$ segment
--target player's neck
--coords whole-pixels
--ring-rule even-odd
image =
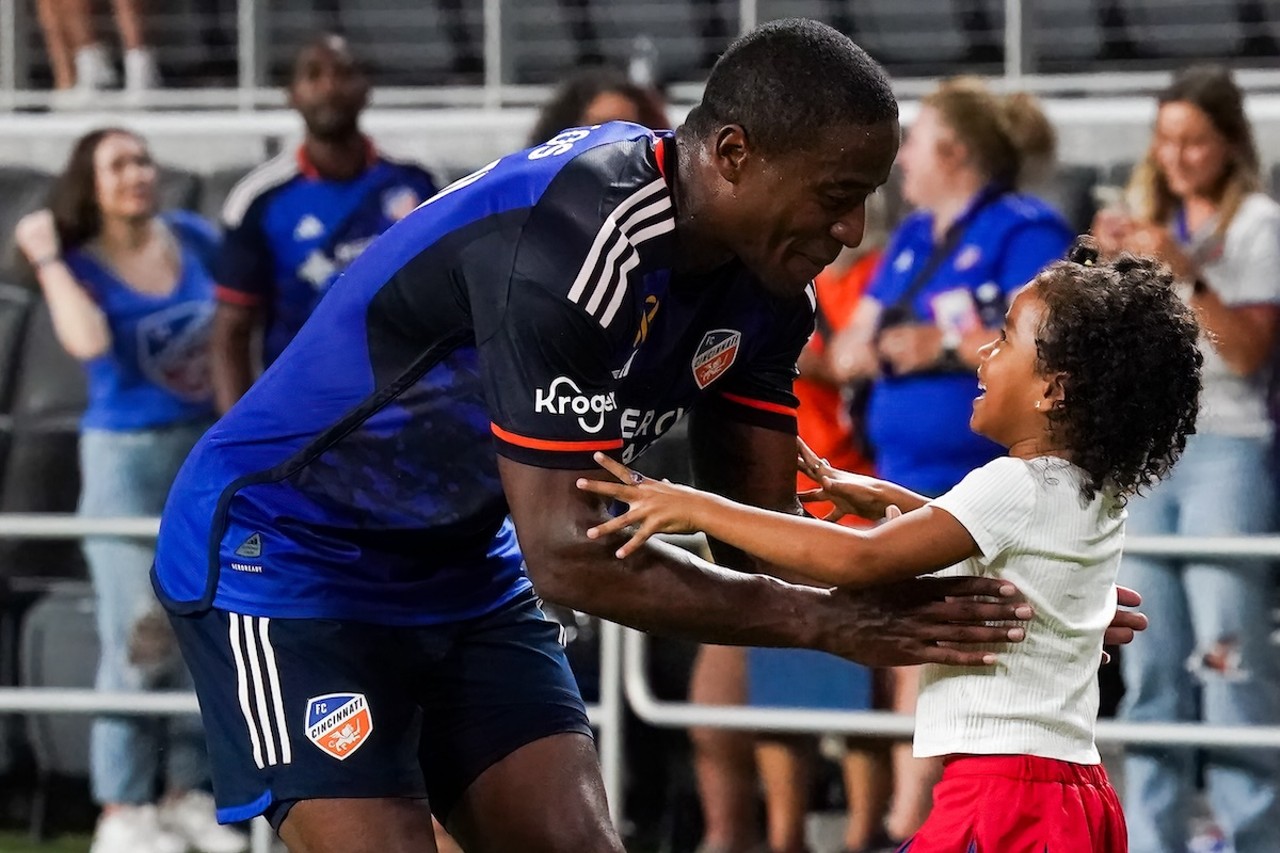
[[[368,158],[368,144],[362,133],[355,132],[350,135],[332,139],[322,139],[307,135],[303,143],[304,152],[308,162],[321,177],[331,180],[349,180],[361,174],[366,169]]]
[[[710,166],[700,162],[688,145],[677,144],[675,158],[676,164],[675,179],[671,188],[675,210],[676,261],[675,269],[680,272],[696,273],[709,271],[733,260],[733,252],[715,236],[714,214],[708,199],[701,198],[696,189],[704,184],[698,180],[697,171]]]

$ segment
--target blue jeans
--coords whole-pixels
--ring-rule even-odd
[[[1126,693],[1120,712],[1131,721],[1202,721],[1213,724],[1280,724],[1280,685],[1275,650],[1269,646],[1270,611],[1276,575],[1266,561],[1213,562],[1125,557],[1120,574],[1121,583],[1141,591],[1152,624],[1121,654]],[[1269,441],[1194,434],[1189,438],[1185,455],[1169,479],[1129,504],[1129,535],[1234,536],[1272,532],[1275,496],[1268,463]],[[1273,853],[1280,850],[1280,750],[1212,749],[1202,751],[1210,804],[1237,853]],[[1188,818],[1194,781],[1194,750],[1165,747],[1129,748],[1125,766],[1125,803],[1132,853],[1185,853]]]
[[[99,690],[190,689],[190,678],[178,655],[169,656],[167,666],[140,666],[131,661],[130,639],[141,617],[160,613],[148,576],[155,551],[151,540],[103,536],[85,538],[83,548],[95,594],[100,653],[96,684]],[[162,752],[165,762],[163,782],[172,790],[185,790],[207,784],[208,766],[203,733],[196,716],[186,715],[169,719],[146,716],[106,716],[96,719],[91,730],[90,763],[92,794],[98,803],[140,804],[154,802]],[[80,438],[82,488],[79,511],[83,517],[155,516],[160,513],[177,470],[207,425],[202,423],[126,432],[84,429]]]

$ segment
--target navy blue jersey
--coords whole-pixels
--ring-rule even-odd
[[[795,360],[813,328],[813,292],[787,300],[770,296],[736,260],[708,274],[674,273],[674,214],[665,140],[638,126],[615,122],[597,128],[569,130],[544,145],[504,158],[451,185],[384,234],[337,282],[290,347],[194,450],[175,483],[164,516],[156,560],[157,590],[175,613],[216,607],[254,616],[345,619],[402,625],[449,622],[489,612],[528,588],[497,470],[496,453],[535,467],[589,469],[597,449],[630,461],[696,404],[719,407],[728,418],[795,433]]]
[[[271,364],[291,340],[336,278],[376,237],[437,191],[431,176],[415,164],[394,161],[376,152],[370,143],[365,171],[349,181],[323,179],[308,162],[303,148],[279,156],[251,172],[229,193],[222,216],[227,239],[216,271],[219,299],[233,304],[263,307],[266,317],[262,354],[264,364]]]

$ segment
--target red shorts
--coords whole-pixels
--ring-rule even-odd
[[[1126,825],[1120,804],[1102,765],[1082,765],[1058,760],[1021,755],[959,757],[950,759],[933,793],[933,807],[921,830],[900,848],[900,853],[1124,853],[1128,850]]]

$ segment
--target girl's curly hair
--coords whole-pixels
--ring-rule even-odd
[[[1123,253],[1108,263],[1099,263],[1097,248],[1089,238],[1079,238],[1069,253],[1069,260],[1052,264],[1032,282],[1046,307],[1037,336],[1037,370],[1043,375],[1063,374],[1064,399],[1048,413],[1053,431],[1071,452],[1073,462],[1087,473],[1082,492],[1088,500],[1104,489],[1121,501],[1167,476],[1185,448],[1186,436],[1194,432],[1198,412],[1203,358],[1198,342],[1201,331],[1194,313],[1176,293],[1170,268],[1154,260]]]

